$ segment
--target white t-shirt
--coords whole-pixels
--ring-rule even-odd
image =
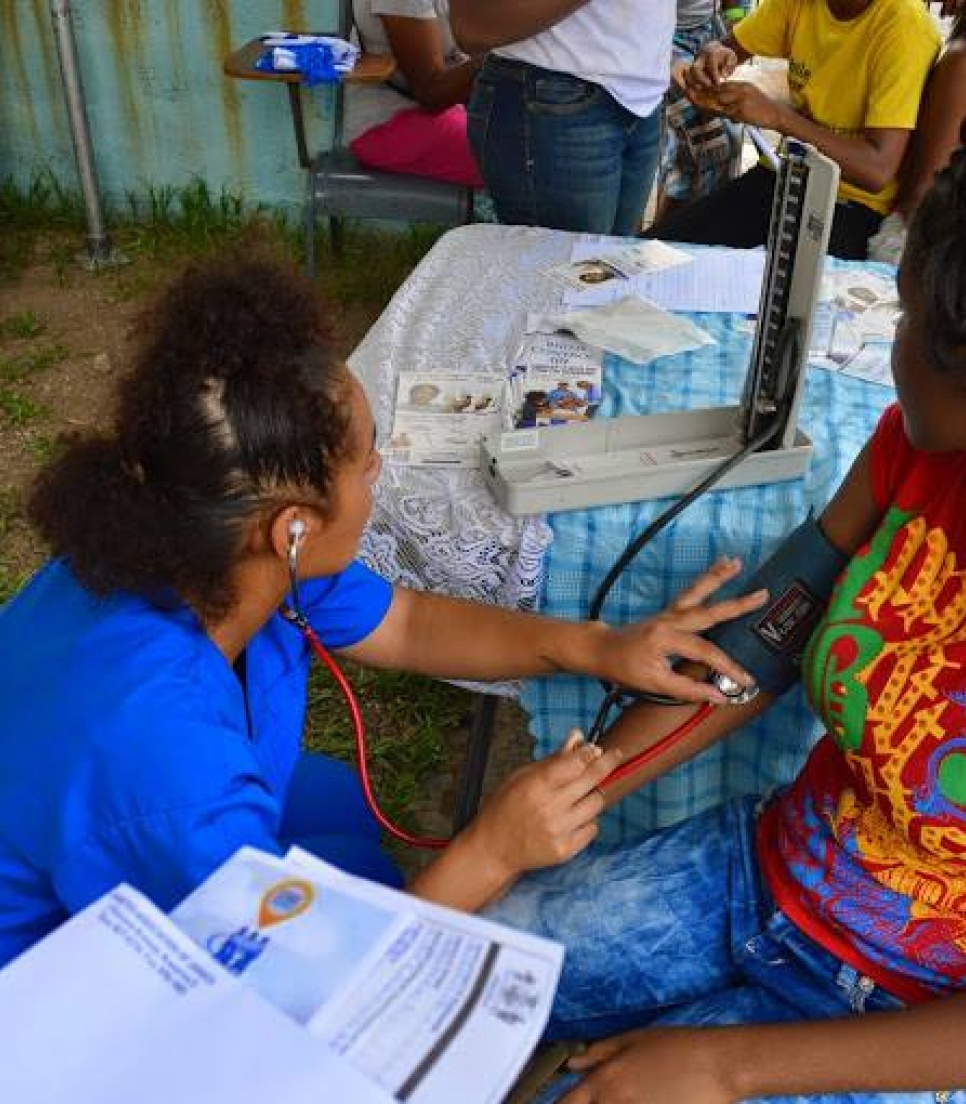
[[[622,105],[638,116],[647,116],[658,107],[670,81],[671,45],[675,27],[676,0],[589,0],[586,4],[546,31],[494,51],[497,55],[530,63],[547,69],[565,73],[601,85]]]

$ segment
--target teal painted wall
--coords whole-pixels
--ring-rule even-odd
[[[73,0],[72,7],[78,54],[101,192],[109,204],[123,203],[128,191],[143,195],[150,186],[180,186],[201,175],[214,190],[225,187],[251,201],[289,207],[300,203],[302,187],[285,90],[281,86],[228,79],[221,74],[222,59],[233,49],[257,35],[273,29],[322,30],[334,25],[336,0]],[[38,170],[50,169],[65,185],[78,186],[48,0],[0,0],[0,173],[26,185]],[[329,132],[329,105],[325,91],[307,96],[307,121],[312,145],[324,142]]]

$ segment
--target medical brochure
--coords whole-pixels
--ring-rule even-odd
[[[512,365],[507,386],[507,423],[514,428],[527,428],[586,421],[594,416],[601,402],[603,352],[589,346],[570,333],[561,332],[548,316],[533,313],[527,316],[526,330]]]
[[[572,293],[577,293],[576,301],[589,292],[599,288],[618,289],[625,282],[624,291],[617,293],[627,295],[626,281],[691,263],[693,259],[685,251],[657,240],[620,244],[609,242],[602,246],[586,242],[579,243],[569,261],[556,264],[544,270],[544,274]]]
[[[131,887],[119,886],[0,971],[1,1100],[30,1104],[260,1104],[269,1099],[298,1104],[338,1101],[342,1104],[496,1104],[503,1100],[538,1042],[548,1017],[564,953],[558,945],[355,878],[295,849],[283,859],[244,847],[167,917]]]
[[[483,436],[499,427],[502,421],[504,381],[489,375],[449,373],[432,374],[403,371],[398,376],[394,418],[389,440],[382,450],[385,456],[398,462],[421,466],[443,466],[474,467],[477,461],[479,443]]]
[[[562,301],[565,306],[596,306],[613,303],[632,294],[668,311],[753,313],[758,310],[765,262],[765,250],[741,250],[688,244],[681,248],[656,241],[640,242],[626,249],[650,250],[654,263],[631,268],[624,253],[615,256],[606,246],[592,240],[582,239],[574,243],[569,264],[554,267],[583,271],[583,266],[607,262],[610,266],[623,269],[619,278],[588,277],[567,283],[554,273],[546,272],[564,287]]]
[[[563,955],[561,946],[349,876],[299,850],[283,860],[244,848],[174,911],[173,920],[225,967],[395,1099],[420,1104],[496,1104],[504,1098],[539,1039],[549,1014]]]
[[[350,1104],[392,1104],[392,1096],[218,965],[143,895],[122,885],[74,917],[0,971],[0,1036],[3,1040],[0,1068],[0,1101],[21,1104],[243,1104],[284,1101],[288,1104],[317,1104],[324,1100]]]

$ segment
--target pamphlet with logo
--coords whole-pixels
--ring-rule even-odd
[[[347,1104],[497,1104],[505,1098],[537,1043],[547,1021],[564,953],[559,945],[347,875],[295,848],[284,860],[244,847],[168,916],[128,885],[116,888],[0,970],[0,1028],[5,1050],[0,1067],[0,1100],[28,1104],[239,1104],[343,1102]]]
[[[349,876],[297,849],[282,860],[247,848],[240,851],[174,911],[174,922],[232,973],[330,1047],[334,1053],[396,1099],[421,1104],[496,1104],[503,1099],[538,1041],[548,1017],[564,952],[558,945]]]
[[[602,247],[581,241],[570,261],[556,264],[544,270],[544,274],[571,292],[583,294],[604,287],[619,288],[623,281],[626,288],[620,294],[627,295],[626,282],[671,268],[692,263],[691,255],[657,239],[620,244],[610,243]]]
[[[117,887],[0,970],[0,1034],[4,1043],[0,1066],[0,1099],[6,1104],[254,1104],[283,1100],[286,1104],[317,1104],[324,1100],[350,1104],[392,1104],[392,1096],[215,962],[145,897],[127,885]]]

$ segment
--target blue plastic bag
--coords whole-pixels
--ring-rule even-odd
[[[266,36],[263,40],[266,49],[255,63],[255,68],[265,72],[299,72],[307,85],[337,82],[355,66],[360,52],[356,46],[342,39],[329,36],[279,33]]]

